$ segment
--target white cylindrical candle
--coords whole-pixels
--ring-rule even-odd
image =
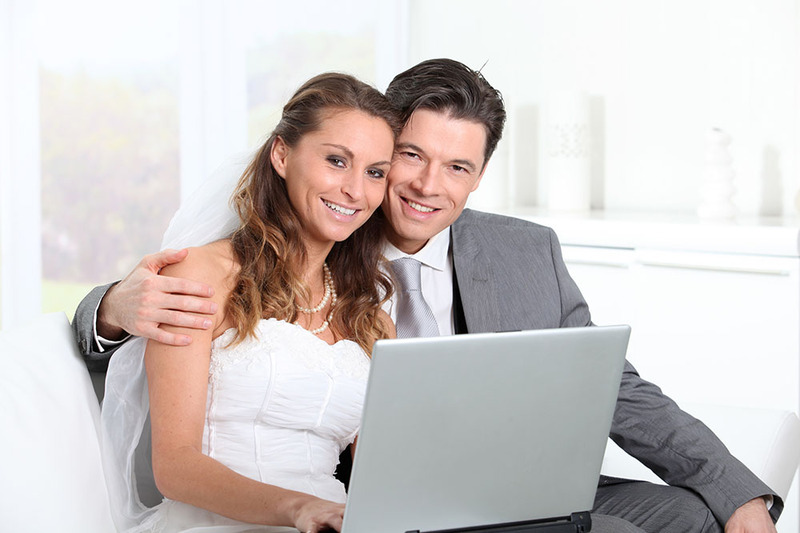
[[[705,165],[700,187],[700,194],[701,200],[697,210],[698,216],[703,219],[731,219],[735,217],[737,211],[732,199],[735,193],[734,180],[735,174],[732,163],[733,159],[728,149],[731,142],[731,136],[717,127],[708,132],[706,139],[706,150]]]
[[[586,93],[578,91],[564,91],[551,94],[547,100],[544,138],[546,143],[544,154],[546,160],[545,169],[547,184],[547,207],[555,211],[580,211],[589,210],[591,205],[591,149],[589,99]]]

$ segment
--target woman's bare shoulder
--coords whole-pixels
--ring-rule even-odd
[[[160,273],[166,276],[184,278],[205,283],[219,290],[229,287],[239,270],[230,241],[227,238],[201,246],[188,248],[187,257],[181,262],[169,265],[163,268]]]

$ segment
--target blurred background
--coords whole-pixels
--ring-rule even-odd
[[[0,0],[0,325],[7,326],[43,312],[64,310],[69,316],[90,287],[123,277],[143,255],[158,250],[162,233],[180,201],[228,156],[255,147],[275,125],[281,106],[304,79],[325,70],[347,71],[384,89],[395,74],[426,58],[448,56],[480,69],[503,94],[510,114],[506,132],[471,206],[496,211],[549,207],[548,117],[581,115],[589,144],[582,173],[590,184],[587,208],[602,212],[650,212],[668,216],[694,214],[701,200],[700,185],[708,164],[708,131],[719,127],[729,135],[735,194],[731,200],[739,216],[777,218],[792,224],[797,217],[796,198],[800,184],[800,0],[493,0],[403,0],[197,1]]]

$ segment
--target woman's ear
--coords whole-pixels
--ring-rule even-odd
[[[285,179],[286,177],[287,158],[289,153],[289,147],[280,136],[276,136],[276,137],[271,148],[270,155],[271,162],[273,167],[281,178]]]

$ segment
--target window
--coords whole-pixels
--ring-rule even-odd
[[[339,71],[346,72],[370,83],[376,83],[378,49],[376,43],[385,38],[386,27],[392,24],[385,7],[379,6],[380,2],[366,2],[358,0],[347,0],[339,2],[317,1],[269,3],[255,0],[245,2],[240,13],[246,52],[248,119],[248,142],[253,145],[263,141],[277,122],[283,105],[297,88],[310,77],[325,71]]]
[[[12,118],[0,131],[0,187],[4,203],[0,216],[0,318],[6,326],[42,312],[63,311],[71,318],[78,303],[91,287],[123,277],[143,256],[159,249],[162,234],[181,199],[228,156],[257,146],[276,124],[282,105],[302,82],[321,71],[346,71],[383,88],[403,64],[404,0],[383,3],[349,0],[333,4],[319,0],[293,3],[236,0],[106,2],[99,0],[76,0],[72,2],[8,0],[0,5],[0,53],[0,78],[14,79],[0,91],[0,111]],[[27,95],[26,106],[19,107],[20,95]]]
[[[39,0],[37,17],[40,55],[39,81],[40,91],[42,302],[44,312],[66,310],[70,317],[80,299],[95,285],[120,278],[146,253],[158,250],[162,231],[179,202],[178,57],[177,29],[179,12],[175,3],[140,2],[128,4],[86,1],[65,3]],[[126,24],[112,23],[124,19]]]

